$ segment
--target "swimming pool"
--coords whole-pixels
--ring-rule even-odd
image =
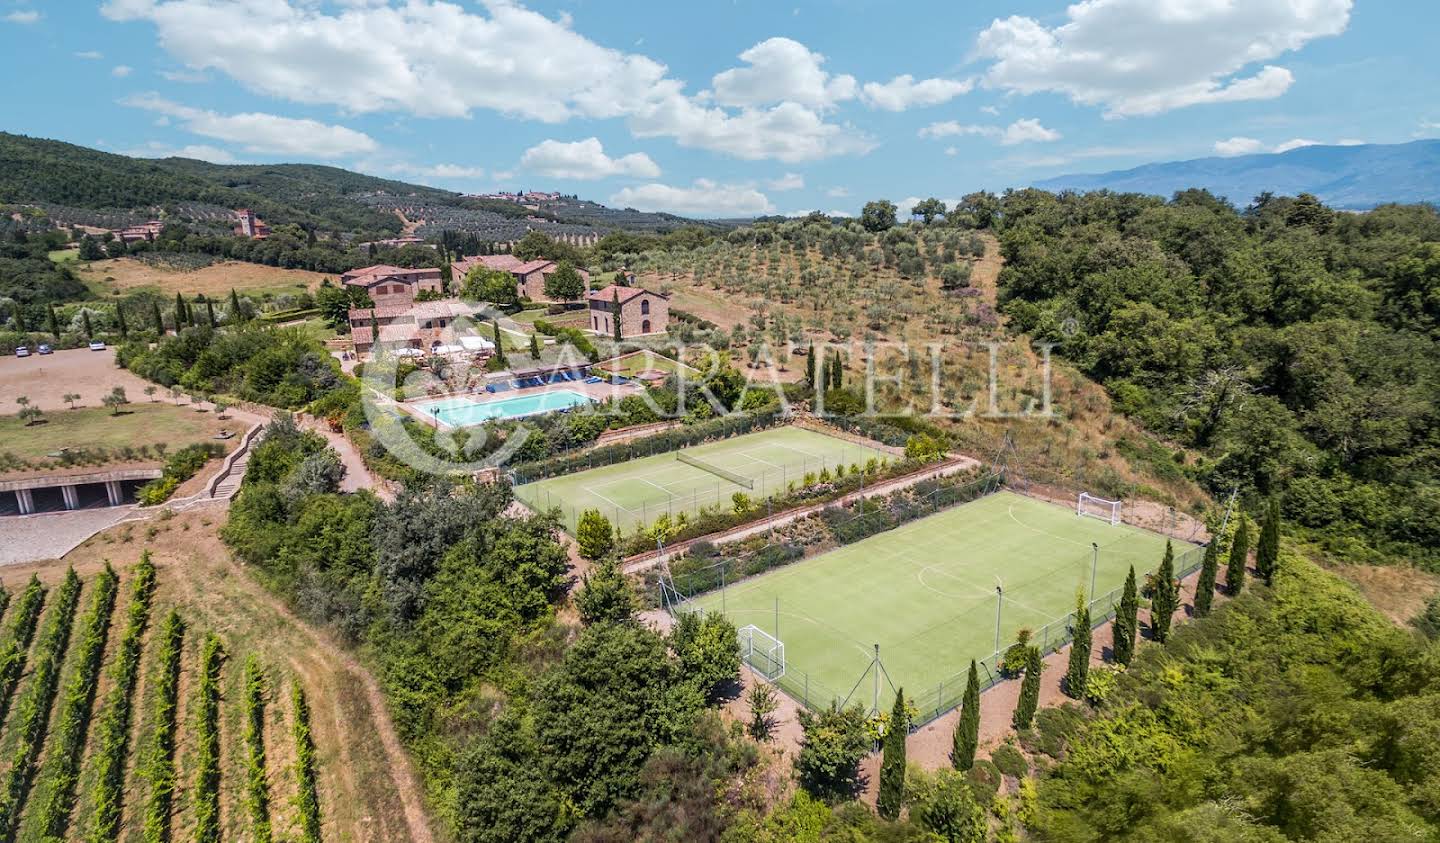
[[[591,399],[580,393],[568,390],[557,390],[480,403],[466,397],[455,397],[417,406],[418,410],[425,416],[452,427],[463,427],[478,424],[488,420],[506,418],[517,418],[565,409],[589,403]]]

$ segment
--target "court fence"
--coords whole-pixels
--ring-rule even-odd
[[[874,658],[848,688],[832,687],[814,676],[788,652],[783,672],[768,681],[810,711],[861,703],[871,714],[879,714],[897,690],[884,666],[883,655],[877,646]],[[702,595],[760,571],[736,565],[736,560],[722,560],[707,567],[683,573],[678,581],[663,575],[658,583],[662,607],[674,617],[703,610],[693,602]],[[961,705],[968,680],[968,662],[965,667],[928,688],[909,689],[908,697],[920,711],[910,728],[918,729]],[[1074,610],[1032,629],[1028,643],[1039,648],[1043,657],[1068,645],[1074,638],[1076,615]],[[1005,654],[1014,643],[1003,643],[994,652],[976,660],[981,692],[1008,678],[1004,668]],[[1123,584],[1088,601],[1092,630],[1113,620],[1124,592]],[[1182,580],[1197,571],[1203,562],[1204,546],[1193,546],[1175,554],[1175,577]],[[932,492],[934,506],[926,514],[973,500],[984,495],[939,498]],[[849,522],[876,518],[881,512],[857,513]],[[997,600],[1024,600],[1024,595],[1005,591]],[[757,672],[774,672],[774,665],[749,665]],[[778,564],[800,559],[803,553],[795,553]],[[1072,567],[1067,561],[1056,568]]]

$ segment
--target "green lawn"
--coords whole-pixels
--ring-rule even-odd
[[[883,451],[798,427],[779,427],[685,449],[683,453],[750,480],[749,486],[678,460],[674,451],[517,486],[515,493],[520,500],[537,509],[561,508],[563,523],[572,533],[579,514],[590,507],[598,510],[627,533],[637,525],[649,525],[661,514],[696,513],[703,506],[718,505],[729,508],[734,492],[742,492],[756,500],[784,491],[791,481],[799,485],[807,473],[842,465],[863,465],[870,459],[896,459]]]
[[[78,248],[66,248],[68,249],[53,250],[48,253],[48,256],[51,261],[58,263],[74,261],[78,260]]]
[[[85,406],[72,410],[61,407],[46,407],[42,423],[27,425],[14,414],[0,416],[0,450],[29,461],[43,460],[63,448],[117,449],[163,444],[172,452],[192,443],[208,440],[223,427],[239,432],[244,426],[233,419],[219,420],[210,412],[197,412],[186,399],[180,407],[167,399],[153,403],[142,394],[129,394],[131,404],[124,406],[120,415],[112,415],[109,409],[97,405],[100,395],[86,396],[78,403]],[[162,388],[156,398],[168,395]],[[7,412],[19,408],[4,408]]]
[[[881,710],[888,710],[894,687],[903,687],[925,716],[951,708],[959,702],[969,661],[990,659],[995,649],[997,582],[1005,587],[1000,619],[1002,649],[1015,641],[1017,630],[1028,627],[1042,646],[1064,634],[1064,623],[1046,625],[1073,610],[1078,590],[1090,591],[1093,542],[1100,545],[1095,590],[1103,599],[1095,614],[1107,613],[1110,603],[1103,598],[1122,585],[1131,565],[1140,577],[1159,566],[1167,539],[1145,530],[1077,516],[1073,509],[1002,491],[910,523],[862,541],[692,599],[687,607],[726,613],[739,628],[752,624],[783,641],[787,670],[779,685],[796,698],[818,707],[848,695],[871,663],[874,644],[878,644],[886,678],[881,680]],[[868,675],[850,701],[870,707],[874,690]],[[1183,562],[1179,557],[1192,546],[1176,542],[1177,570]]]
[[[682,371],[694,373],[698,370],[665,356],[649,351],[639,351],[597,364],[595,368],[615,373],[627,377],[633,377],[643,371],[656,370],[668,373]]]

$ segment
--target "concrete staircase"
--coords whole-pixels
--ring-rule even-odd
[[[248,432],[238,448],[228,457],[224,466],[209,485],[207,498],[211,500],[230,500],[240,488],[253,447],[260,438],[261,427],[258,425]]]

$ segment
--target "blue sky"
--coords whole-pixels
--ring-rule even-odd
[[[1272,151],[1303,143],[1399,142],[1440,135],[1440,68],[1432,38],[1440,28],[1440,3],[1416,0],[1133,0],[907,3],[855,0],[685,3],[624,0],[441,2],[429,0],[0,0],[0,66],[11,83],[0,96],[2,129],[147,157],[180,154],[220,162],[312,161],[468,192],[521,188],[558,190],[611,204],[705,216],[857,210],[868,198],[959,197],[975,189],[1003,189],[1062,173],[1116,169],[1153,161]]]

